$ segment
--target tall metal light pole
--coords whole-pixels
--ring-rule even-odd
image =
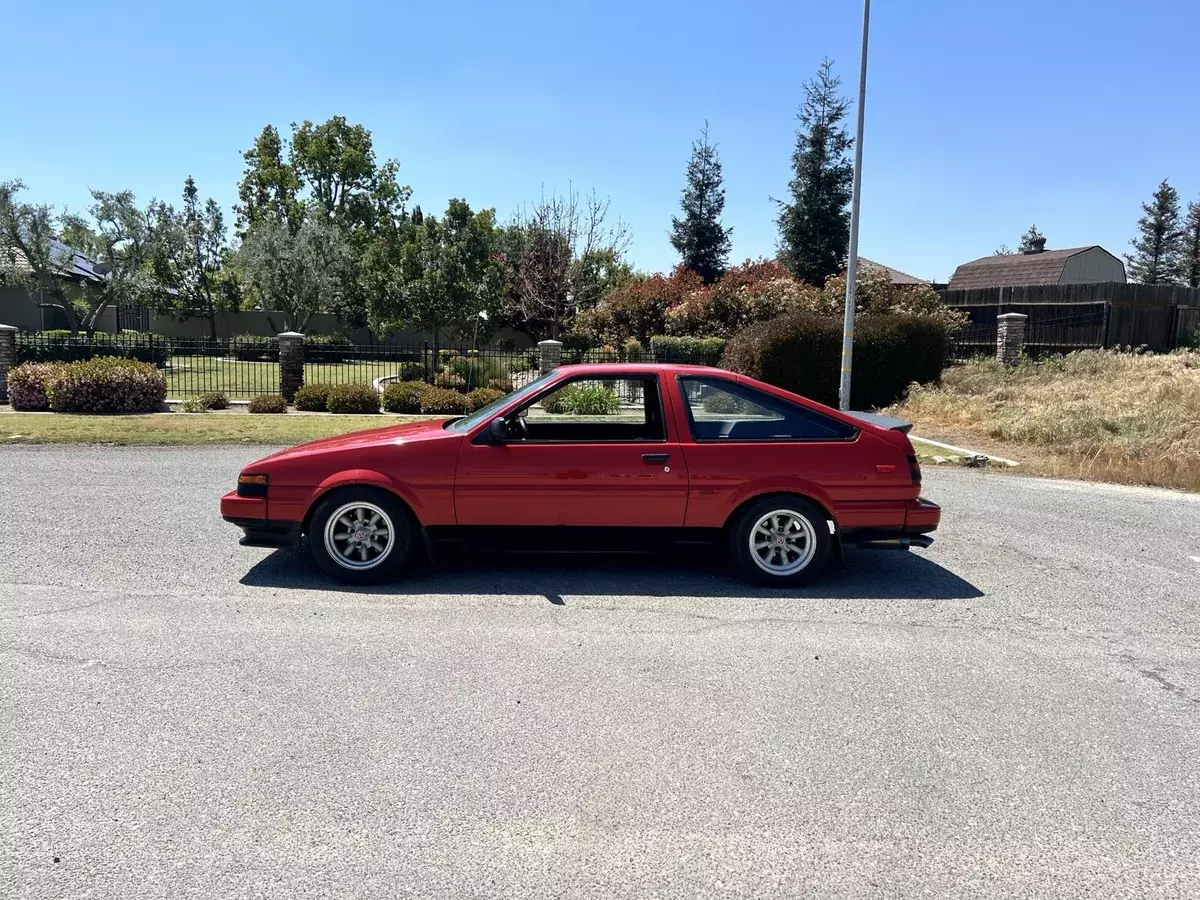
[[[855,142],[855,157],[851,214],[849,253],[848,257],[844,328],[839,399],[840,410],[849,410],[850,404],[856,294],[856,280],[858,256],[858,241],[860,209],[863,143],[867,70],[870,7],[870,0],[864,0],[863,25],[857,115],[857,130]]]

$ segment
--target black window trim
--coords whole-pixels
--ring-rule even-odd
[[[694,443],[744,444],[757,443],[848,443],[856,441],[862,429],[829,417],[817,411],[779,396],[766,394],[772,399],[782,404],[801,410],[806,414],[820,417],[852,429],[851,433],[845,437],[804,438],[800,437],[738,438],[719,437],[715,438],[698,437],[696,423],[686,391],[682,383],[685,379],[721,382],[731,387],[730,393],[743,395],[747,393],[760,394],[765,393],[725,376],[689,373],[677,373],[676,379],[680,397],[687,417],[690,437]],[[753,400],[752,396],[743,398]]]
[[[503,446],[540,445],[573,445],[596,444],[642,446],[669,443],[669,435],[665,416],[664,387],[660,372],[645,372],[631,373],[627,371],[623,374],[610,378],[597,377],[593,373],[572,375],[560,380],[554,381],[532,398],[518,407],[505,413],[503,418],[507,419],[534,405],[543,398],[564,388],[577,381],[613,381],[628,380],[651,381],[657,385],[658,402],[662,439],[623,440],[587,440],[523,439],[506,442]],[[486,424],[472,443],[488,443]]]

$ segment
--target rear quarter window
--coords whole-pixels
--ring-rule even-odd
[[[684,376],[679,380],[693,438],[699,441],[841,441],[853,439],[858,432],[857,428],[816,411],[730,380],[700,376]]]

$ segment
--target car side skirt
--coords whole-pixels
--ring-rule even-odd
[[[669,545],[717,543],[722,539],[724,532],[719,528],[652,527],[543,526],[428,526],[422,531],[431,544],[459,544],[482,550],[548,552],[622,551],[627,552],[653,551]]]

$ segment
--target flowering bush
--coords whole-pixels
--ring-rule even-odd
[[[463,392],[467,386],[467,381],[463,377],[452,372],[442,372],[435,376],[434,381],[434,385],[439,388]]]
[[[380,412],[380,395],[371,385],[353,384],[341,384],[329,388],[327,396],[327,409],[329,413],[344,414],[374,414]]]
[[[48,381],[46,393],[51,410],[59,412],[102,413],[141,413],[158,411],[166,398],[166,378],[153,364],[126,359],[107,357],[61,365]]]
[[[894,285],[886,271],[869,265],[860,269],[856,276],[856,315],[866,317],[874,315],[896,315],[932,319],[951,329],[965,326],[969,318],[966,313],[945,306],[929,285]],[[829,278],[821,292],[821,312],[840,318],[844,315],[846,277],[843,273]]]
[[[287,400],[280,395],[260,395],[251,399],[248,405],[248,412],[256,414],[281,414],[287,412]]]
[[[816,288],[796,280],[778,262],[771,260],[747,261],[740,266],[732,268],[714,284],[691,291],[667,312],[666,332],[677,335],[715,335],[730,336],[752,325],[784,315],[819,311],[820,293]]]
[[[431,387],[422,381],[405,381],[390,383],[384,390],[382,397],[382,403],[384,411],[392,413],[413,414],[421,412],[421,402],[423,395]]]
[[[61,366],[53,363],[25,363],[11,369],[8,376],[8,386],[9,402],[14,410],[27,411],[41,411],[49,409],[49,401],[47,397],[47,386],[50,379]]]
[[[576,319],[576,329],[589,336],[595,341],[617,346],[634,337],[645,344],[652,335],[663,333],[668,309],[680,303],[689,292],[702,289],[702,281],[696,273],[678,268],[669,276],[658,274],[633,280],[607,297],[595,308],[582,311]]]

